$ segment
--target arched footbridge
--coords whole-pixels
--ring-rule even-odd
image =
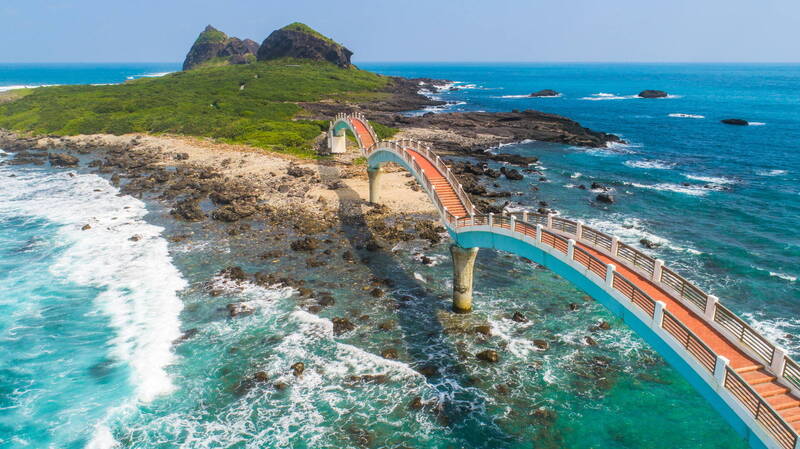
[[[331,123],[328,136],[331,152],[345,152],[345,131],[350,130],[355,136],[363,155],[367,158],[371,201],[379,202],[381,166],[389,162],[401,165],[415,177],[438,210],[441,220],[454,242],[451,248],[454,269],[453,306],[456,311],[469,311],[472,307],[472,271],[478,248],[490,248],[511,252],[547,267],[590,295],[622,319],[661,354],[754,448],[800,449],[800,365],[721,303],[718,298],[703,291],[664,264],[611,236],[578,222],[557,216],[523,213],[495,215],[478,213],[457,179],[441,159],[425,144],[410,140],[380,141],[363,114],[339,114]]]

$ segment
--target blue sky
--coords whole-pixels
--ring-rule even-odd
[[[192,42],[205,25],[212,24],[230,35],[252,38],[260,43],[271,31],[293,21],[303,21],[355,51],[354,61],[545,61],[697,62],[800,62],[800,0],[485,0],[481,1],[355,0],[324,1],[318,0],[141,0],[135,1],[95,0],[1,0],[0,7],[0,62],[181,62]]]

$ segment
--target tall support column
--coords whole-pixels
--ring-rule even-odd
[[[367,172],[369,180],[369,202],[371,203],[378,204],[380,195],[380,179],[383,172],[379,166],[375,168],[368,168]]]
[[[330,136],[330,152],[333,154],[340,154],[346,152],[346,133],[344,129],[336,131],[333,131]]]
[[[453,261],[453,268],[454,272],[453,281],[453,310],[458,313],[466,313],[472,311],[473,281],[473,274],[474,264],[478,252],[478,248],[463,248],[453,244],[450,248]]]

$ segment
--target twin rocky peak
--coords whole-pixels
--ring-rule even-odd
[[[350,59],[353,53],[348,49],[319,33],[306,25],[296,22],[274,31],[260,45],[253,40],[230,37],[210,25],[200,34],[187,55],[182,70],[189,70],[200,67],[233,64],[246,64],[254,62],[289,57],[327,61],[348,69],[351,65]]]

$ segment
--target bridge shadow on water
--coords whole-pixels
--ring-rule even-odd
[[[340,182],[340,187],[335,189],[339,202],[340,234],[348,240],[354,257],[360,259],[375,279],[389,279],[394,283],[383,299],[392,301],[396,311],[395,318],[402,332],[405,348],[410,360],[406,361],[411,367],[424,373],[427,383],[437,392],[439,404],[435,411],[439,424],[448,427],[456,438],[474,448],[496,447],[514,442],[515,438],[504,432],[495,423],[493,417],[487,414],[485,401],[480,395],[464,365],[459,363],[459,353],[446,338],[445,329],[439,318],[440,313],[454,313],[441,307],[440,298],[426,289],[425,285],[403,269],[397,258],[390,250],[383,248],[365,250],[365,243],[377,240],[375,234],[370,228],[363,212],[348,213],[348,205],[360,206],[366,202],[351,188]],[[321,180],[325,185],[341,180],[338,167],[320,163],[318,167]],[[411,414],[415,412],[404,403]],[[408,296],[414,297],[414,301],[408,301]],[[430,367],[436,367],[435,372],[431,372]]]

